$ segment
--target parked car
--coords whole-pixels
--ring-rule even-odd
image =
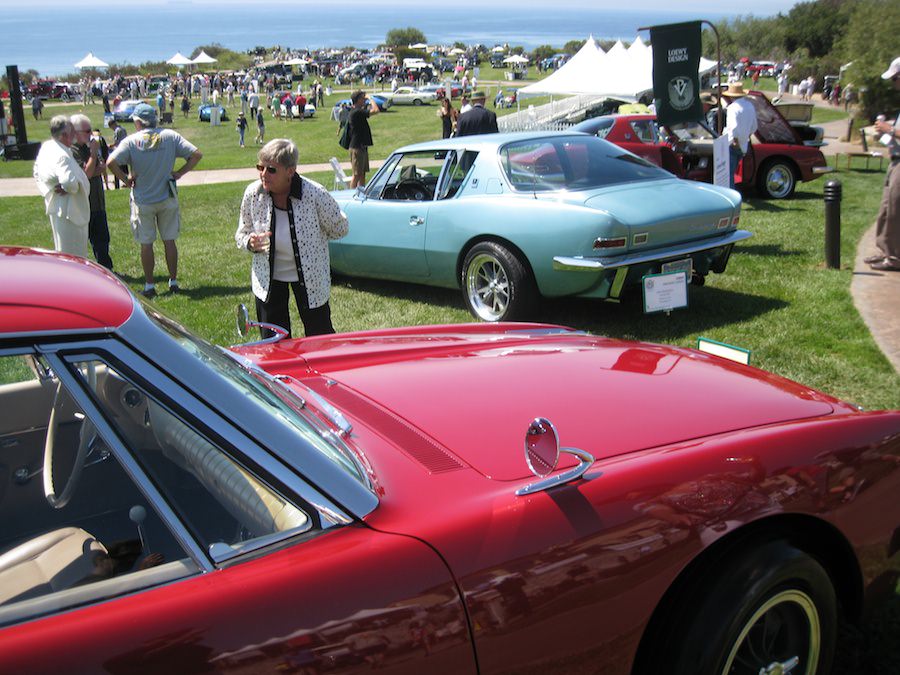
[[[210,121],[212,106],[214,104],[201,104],[198,108],[198,121],[208,122]],[[224,106],[218,105],[220,121],[228,121],[228,117],[227,112]]]
[[[814,104],[810,103],[796,102],[789,103],[785,102],[779,102],[774,104],[779,112],[799,134],[805,145],[820,147],[827,144],[824,140],[824,128],[810,124],[812,116]]]
[[[373,100],[378,107],[380,112],[383,112],[393,105],[390,99],[384,95],[376,94],[370,94],[366,99],[365,106],[370,107]],[[349,98],[339,100],[333,105],[332,118],[336,120],[337,114],[342,106],[345,105],[349,107],[352,106],[352,100]]]
[[[419,91],[431,93],[435,93],[436,100],[442,100],[446,95],[446,87],[440,83],[432,83],[419,87]],[[462,93],[462,89],[460,85],[453,82],[450,87],[451,94],[451,98],[458,98]]]
[[[435,91],[427,91],[411,87],[402,86],[391,92],[385,95],[394,105],[403,104],[409,104],[417,106],[430,103],[438,99]]]
[[[114,118],[117,122],[121,122],[125,121],[130,122],[136,106],[144,102],[143,100],[137,99],[126,99],[117,104],[112,112]]]
[[[773,199],[788,198],[794,193],[797,183],[812,181],[832,171],[819,148],[806,146],[803,138],[761,92],[753,92],[747,96],[754,103],[758,120],[758,130],[752,139],[752,148],[738,166],[736,173],[736,185],[743,189],[756,187],[762,196]],[[607,116],[592,118],[573,126],[572,130],[597,135],[651,161],[678,176],[706,182],[712,182],[712,144],[716,134],[701,124],[676,129],[659,126],[653,114]]]
[[[543,324],[484,324],[396,328],[218,349],[135,297],[113,274],[82,258],[5,246],[0,251],[0,389],[4,480],[0,503],[0,672],[19,673],[83,672],[272,673],[504,673],[531,670],[635,675],[830,671],[839,618],[856,619],[895,584],[896,530],[900,515],[900,411],[866,411],[776,375],[690,349],[616,340]]]
[[[680,266],[700,284],[710,271],[723,272],[734,244],[751,235],[737,227],[742,199],[737,192],[683,181],[640,158],[598,138],[580,134],[545,132],[521,132],[439,140],[403,147],[392,154],[363,190],[333,193],[351,223],[349,235],[330,244],[332,269],[343,275],[389,279],[462,289],[463,300],[473,315],[488,322],[528,317],[540,297],[617,298],[626,284],[639,284],[644,275]]]
[[[316,113],[316,108],[313,102],[308,102],[304,107],[304,118],[308,118],[313,117]],[[293,100],[296,100],[297,94],[287,91],[283,91],[279,92],[276,92],[276,98],[282,101],[287,94],[291,94]],[[292,107],[292,115],[295,117],[299,116],[299,110],[296,102]],[[281,110],[282,115],[286,112],[286,105],[282,103]]]
[[[64,82],[58,82],[51,80],[39,80],[27,87],[26,94],[26,100],[30,102],[36,97],[46,100],[51,99],[66,102],[80,100],[80,94],[78,85]]]

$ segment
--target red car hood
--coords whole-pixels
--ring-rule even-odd
[[[239,350],[270,372],[298,376],[354,418],[393,440],[404,451],[403,439],[426,438],[429,448],[473,467],[488,478],[514,481],[529,476],[521,451],[527,426],[534,417],[548,417],[558,429],[561,445],[585,449],[597,459],[751,427],[830,414],[840,402],[821,393],[763,371],[692,350],[610,339],[573,332],[547,332],[548,326],[517,324],[481,324],[406,329],[338,335],[283,342],[264,352],[252,347]]]

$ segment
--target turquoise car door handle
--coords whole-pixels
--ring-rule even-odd
[[[410,226],[418,226],[424,224],[424,218],[419,216],[411,216],[409,220]]]

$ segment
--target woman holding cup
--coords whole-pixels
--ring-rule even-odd
[[[237,246],[252,253],[251,284],[255,298],[258,321],[278,325],[291,332],[288,304],[289,291],[293,293],[306,336],[334,333],[330,313],[330,265],[328,241],[345,236],[348,231],[348,222],[337,203],[325,188],[297,174],[298,147],[289,139],[273,139],[259,150],[257,168],[260,178],[247,187],[243,197],[235,239]],[[260,329],[264,338],[273,334],[266,329]]]

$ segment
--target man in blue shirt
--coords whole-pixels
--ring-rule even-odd
[[[131,221],[135,240],[141,245],[141,261],[145,277],[144,296],[151,299],[156,296],[154,277],[155,260],[153,246],[158,231],[163,242],[169,277],[169,292],[178,292],[177,271],[178,256],[176,240],[180,230],[180,212],[177,195],[176,181],[197,165],[203,154],[174,130],[158,128],[156,111],[152,106],[142,103],[135,107],[133,115],[136,131],[119,144],[108,159],[108,167],[119,180],[132,189],[131,202]],[[175,161],[179,157],[187,161],[178,171],[173,170]],[[131,166],[131,176],[126,176],[119,165]]]

